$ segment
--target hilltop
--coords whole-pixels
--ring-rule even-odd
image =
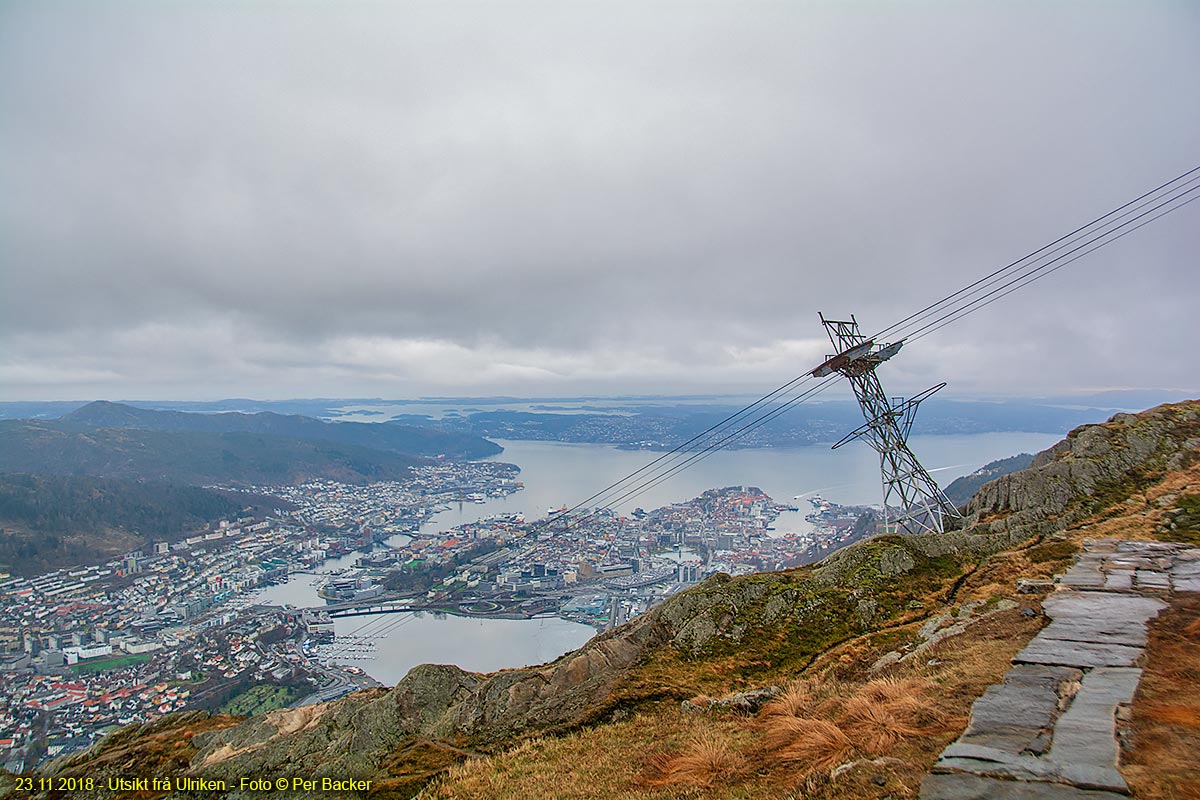
[[[202,432],[220,434],[243,433],[269,435],[309,441],[327,442],[424,457],[479,458],[499,454],[503,449],[486,439],[469,434],[444,432],[405,425],[346,422],[328,422],[310,417],[266,411],[251,413],[236,412],[204,413],[144,409],[120,403],[96,401],[65,415],[58,420],[63,426],[78,429],[115,428],[174,432]]]
[[[479,437],[399,426],[344,422],[332,423],[306,417],[265,412],[250,414],[234,412],[211,414],[148,410],[98,400],[55,420],[0,420],[0,472],[95,476],[204,485],[294,483],[317,478],[353,483],[403,478],[411,467],[432,457],[477,458],[502,452],[500,446]]]
[[[929,536],[885,535],[848,547],[815,566],[733,578],[719,574],[547,665],[480,675],[449,666],[418,666],[394,688],[361,692],[335,702],[246,719],[193,712],[122,730],[88,750],[45,765],[41,775],[104,777],[138,766],[139,774],[189,774],[236,784],[242,775],[371,780],[369,796],[406,798],[673,797],[682,793],[715,798],[786,797],[912,797],[942,749],[962,732],[972,702],[1003,676],[1009,661],[1042,627],[1039,601],[1051,587],[1047,579],[1068,567],[1085,536],[1181,541],[1200,547],[1200,403],[1189,401],[1077,429],[1022,470],[986,483],[969,502],[960,529]],[[1123,772],[1139,797],[1167,797],[1166,788],[1194,786],[1200,709],[1174,698],[1195,697],[1200,655],[1173,631],[1200,630],[1200,603],[1180,594],[1152,632],[1144,689],[1130,711],[1131,746]]]
[[[415,457],[368,448],[249,433],[170,432],[121,428],[75,429],[55,423],[36,421],[0,421],[0,472],[91,476],[158,481],[197,485],[253,485],[295,483],[321,478],[349,483],[396,479],[407,475],[409,467],[423,461]]]

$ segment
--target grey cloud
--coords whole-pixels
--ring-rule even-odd
[[[867,326],[881,327],[1194,164],[1200,124],[1190,79],[1200,71],[1200,14],[1191,4],[680,4],[70,3],[16,2],[0,15],[0,181],[0,255],[4,258],[0,390],[9,397],[390,394],[459,389],[506,392],[744,390],[789,377],[825,351],[814,312],[857,313]],[[1197,204],[907,350],[893,373],[900,384],[944,376],[966,391],[1195,385],[1189,302],[1196,294]]]

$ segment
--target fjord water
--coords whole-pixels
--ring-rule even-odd
[[[800,512],[782,515],[775,526],[780,533],[809,530],[803,517],[811,509],[805,500],[816,493],[839,505],[878,504],[881,500],[878,456],[865,443],[852,443],[834,451],[827,445],[718,451],[691,463],[689,467],[641,494],[612,505],[624,514],[638,507],[648,510],[694,497],[710,488],[738,485],[757,486],[780,503],[791,503],[797,495]],[[607,445],[528,441],[496,440],[506,450],[490,459],[518,464],[525,489],[507,497],[458,505],[432,519],[424,530],[442,530],[498,513],[524,512],[529,519],[543,516],[549,508],[574,505],[663,455],[654,451],[623,450]],[[942,486],[995,460],[1024,452],[1039,452],[1063,438],[1058,434],[1005,432],[995,433],[912,437],[910,446]],[[680,463],[688,457],[662,462],[642,473],[632,485],[637,486]]]
[[[437,615],[398,614],[337,619],[334,626],[339,636],[363,637],[373,642],[374,658],[359,660],[343,657],[337,660],[358,665],[386,685],[398,682],[412,667],[422,663],[452,663],[474,672],[541,664],[583,644],[596,632],[592,628],[556,618],[525,620],[489,620]],[[755,485],[781,503],[797,503],[799,511],[782,514],[775,524],[777,534],[807,531],[811,526],[802,518],[810,509],[806,499],[816,493],[839,504],[878,504],[881,495],[877,455],[864,444],[857,443],[832,451],[826,446],[719,451],[638,497],[617,504],[618,510],[649,509],[694,497],[709,488],[737,485]],[[434,516],[421,530],[432,533],[495,514],[524,512],[530,520],[544,515],[549,508],[575,504],[662,455],[654,452],[622,450],[606,445],[500,440],[506,451],[491,459],[520,465],[523,491],[481,503],[462,503]],[[991,461],[1018,453],[1042,451],[1063,437],[1057,434],[1027,433],[992,433],[984,434],[913,437],[910,445],[943,486]],[[262,601],[320,606],[310,575],[296,575],[286,584],[263,590]],[[324,564],[323,571],[352,565],[359,553]],[[403,544],[408,537],[397,537],[392,544]]]

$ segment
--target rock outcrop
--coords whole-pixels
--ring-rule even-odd
[[[1064,440],[1035,456],[1031,468],[1004,476],[983,486],[967,506],[967,514],[961,527],[973,535],[1002,535],[1015,542],[1033,535],[1066,530],[1106,506],[1126,500],[1156,474],[1186,468],[1200,460],[1200,406],[1195,402],[1163,405],[1139,414],[1118,414],[1104,424],[1075,428]]]

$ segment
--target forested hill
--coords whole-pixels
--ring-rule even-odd
[[[57,419],[0,420],[0,569],[27,574],[63,564],[85,563],[144,546],[150,538],[167,541],[241,509],[235,500],[199,487],[295,484],[318,478],[348,483],[407,479],[413,466],[441,456],[454,459],[488,456],[502,451],[498,445],[469,433],[354,423],[330,423],[311,418],[267,412],[206,414],[147,410],[117,403],[95,402]]]
[[[246,413],[236,412],[208,413],[150,410],[113,402],[97,401],[61,417],[56,424],[73,429],[115,428],[170,432],[229,433],[264,434],[308,441],[331,442],[416,456],[458,458],[479,458],[497,454],[503,450],[500,446],[474,434],[436,430],[406,425],[384,425],[350,422],[327,422],[310,417],[279,414],[272,412]]]
[[[11,474],[0,474],[0,523],[44,531],[67,530],[93,532],[111,528],[121,528],[165,536],[199,528],[215,518],[236,516],[243,505],[220,492],[202,488],[157,482],[74,476]]]
[[[394,452],[325,441],[310,441],[264,434],[155,431],[125,428],[79,428],[53,421],[11,420],[0,422],[0,472],[102,476],[201,485],[221,484],[240,485],[296,483],[319,478],[350,483],[402,479],[420,459]]]
[[[132,549],[147,547],[153,541],[174,541],[216,519],[237,516],[253,497],[241,494],[235,499],[210,489],[157,482],[83,476],[0,474],[0,569],[23,575],[32,575],[50,568],[101,561]]]

